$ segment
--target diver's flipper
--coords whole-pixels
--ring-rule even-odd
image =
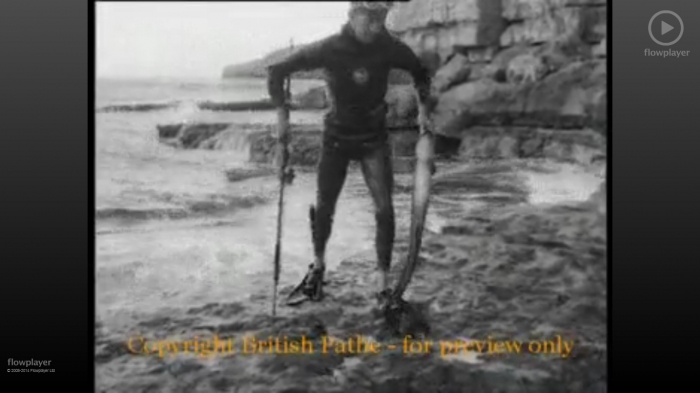
[[[321,301],[323,298],[324,272],[325,269],[321,268],[315,268],[313,264],[309,265],[309,270],[299,285],[293,289],[291,293],[288,295],[286,303],[289,306],[295,306],[309,300],[314,301]]]

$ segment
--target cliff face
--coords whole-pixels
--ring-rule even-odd
[[[222,72],[222,78],[248,77],[263,78],[267,77],[266,67],[289,56],[298,50],[314,43],[308,43],[299,45],[294,48],[285,48],[276,50],[261,58],[247,62],[225,66]],[[408,84],[411,82],[410,76],[405,72],[398,70],[391,70],[389,77],[389,83],[393,85]],[[293,74],[291,78],[298,79],[324,79],[325,75],[323,70],[300,71]]]
[[[502,133],[505,127],[508,131],[521,130],[526,136],[534,130],[551,132],[588,131],[606,134],[606,101],[607,97],[606,74],[606,23],[607,9],[605,0],[414,0],[407,3],[397,3],[390,13],[387,22],[388,28],[410,46],[424,59],[431,59],[435,72],[433,88],[440,96],[435,121],[438,133],[469,140],[471,131]],[[597,147],[605,151],[604,144]]]
[[[591,44],[600,43],[605,36],[606,0],[414,0],[407,3],[397,3],[388,18],[387,25],[391,31],[398,34],[419,53],[437,53],[443,61],[455,53],[479,47],[503,48],[519,44],[539,44],[556,41],[574,40],[579,38]]]
[[[388,17],[387,26],[392,32],[396,33],[419,54],[437,54],[442,62],[455,51],[455,48],[497,44],[501,33],[505,26],[505,22],[502,16],[502,5],[500,0],[415,0],[407,3],[398,3]]]
[[[283,48],[272,52],[262,58],[243,63],[225,66],[222,73],[222,78],[247,77],[256,77],[263,78],[267,76],[266,68],[267,66],[283,59],[298,50],[310,44],[299,45],[294,48]],[[294,78],[300,78],[319,79],[323,78],[323,72],[319,70],[295,73]]]

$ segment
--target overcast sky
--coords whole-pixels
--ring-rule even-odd
[[[348,2],[225,2],[193,3],[181,2],[136,2],[112,3],[96,2],[96,77],[219,77],[224,65],[247,61],[261,56],[273,50],[289,45],[290,38],[299,43],[309,42],[337,32],[347,19]]]

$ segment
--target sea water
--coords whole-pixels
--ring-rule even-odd
[[[272,274],[276,229],[278,185],[273,176],[230,182],[226,176],[226,171],[249,167],[247,146],[241,145],[238,150],[181,150],[159,143],[156,125],[185,122],[273,123],[277,119],[274,111],[242,112],[216,112],[199,110],[196,103],[200,101],[233,102],[267,99],[266,80],[250,78],[225,80],[98,80],[96,86],[95,140],[96,234],[96,298],[98,315],[115,311],[146,311],[163,307],[189,306],[243,299],[262,287],[272,288]],[[299,280],[313,257],[308,219],[308,205],[314,202],[316,185],[312,175],[300,175],[287,190],[283,230],[282,282],[292,284]],[[339,216],[328,251],[329,265],[373,245],[373,218],[370,199],[341,195],[338,210]],[[165,109],[144,111],[103,112],[104,108],[111,105],[132,105],[144,103],[174,103]],[[291,119],[295,123],[320,123],[323,112],[294,112]],[[319,85],[319,81],[296,81],[292,82],[292,92],[297,93]]]

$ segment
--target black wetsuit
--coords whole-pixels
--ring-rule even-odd
[[[324,250],[331,231],[336,202],[345,180],[350,159],[360,161],[364,177],[374,201],[377,227],[376,242],[378,265],[385,270],[390,267],[395,228],[394,211],[392,202],[393,174],[385,121],[387,110],[385,99],[388,86],[388,77],[390,69],[402,69],[408,71],[412,76],[421,101],[428,99],[430,82],[428,71],[410,48],[405,44],[385,31],[372,43],[366,44],[357,40],[351,32],[349,25],[345,25],[339,33],[299,50],[288,58],[269,67],[268,87],[271,98],[277,106],[285,104],[283,82],[289,74],[302,70],[325,69],[330,94],[331,108],[325,116],[323,147],[318,170],[318,188],[314,229],[314,244],[317,255]]]

